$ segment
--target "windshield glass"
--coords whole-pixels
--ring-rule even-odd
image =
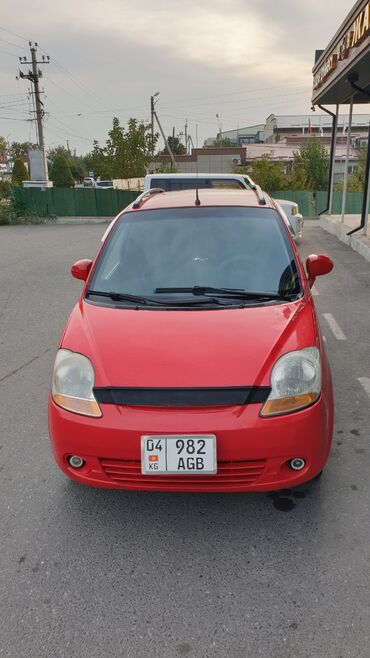
[[[111,181],[98,181],[97,183],[96,181],[96,186],[99,187],[113,187],[113,182]]]
[[[125,213],[110,234],[98,261],[89,287],[90,291],[104,291],[146,296],[155,296],[157,288],[207,286],[275,293],[300,293],[300,286],[296,262],[284,228],[275,210],[266,208],[226,207],[193,207],[141,211]],[[177,292],[179,298],[184,294]]]

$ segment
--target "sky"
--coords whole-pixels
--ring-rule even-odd
[[[79,153],[90,152],[94,138],[104,144],[116,115],[123,125],[131,117],[150,122],[150,96],[158,92],[156,109],[166,134],[184,134],[186,120],[194,145],[202,146],[205,139],[223,130],[263,123],[270,114],[309,114],[312,85],[312,70],[315,49],[324,49],[353,6],[355,0],[335,0],[335,12],[333,2],[294,0],[187,0],[141,0],[137,4],[128,0],[51,0],[2,0],[0,23],[0,134],[10,141],[36,141],[34,121],[30,121],[32,107],[27,96],[29,84],[26,80],[15,80],[19,70],[19,56],[29,56],[29,41],[38,42],[38,56],[50,55],[50,64],[42,65],[45,115],[45,146],[52,148],[67,141]]]

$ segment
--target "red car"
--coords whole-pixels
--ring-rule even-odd
[[[333,265],[327,256],[310,256],[303,267],[288,228],[275,203],[259,190],[204,190],[164,193],[160,189],[146,192],[120,214],[110,226],[95,261],[80,260],[72,268],[72,275],[85,281],[84,288],[63,332],[56,358],[49,402],[49,428],[55,459],[64,473],[78,482],[99,487],[165,491],[230,492],[275,490],[302,484],[320,474],[327,460],[332,442],[333,418],[333,395],[330,369],[310,290],[316,276],[329,272]]]

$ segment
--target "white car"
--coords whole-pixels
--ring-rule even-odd
[[[221,188],[228,188],[235,189],[242,188],[253,189],[254,184],[250,177],[245,175],[237,174],[205,173],[188,173],[180,174],[171,173],[167,174],[152,174],[145,176],[143,192],[153,188],[160,188],[166,191],[175,191],[188,189],[192,189],[196,186],[194,180],[198,179],[198,189]]]
[[[113,181],[109,180],[99,180],[95,182],[95,188],[98,189],[113,189]]]
[[[195,179],[199,179],[197,185],[198,189],[213,188],[230,188],[255,189],[255,183],[248,175],[238,174],[206,173],[169,173],[167,174],[151,174],[146,176],[144,182],[144,192],[150,189],[156,188],[160,188],[166,191],[174,191],[195,188]],[[295,241],[299,241],[302,237],[303,221],[303,217],[299,212],[298,204],[291,200],[275,200],[283,211],[292,229],[292,235]]]
[[[294,239],[298,242],[302,239],[303,229],[303,225],[304,221],[301,213],[299,213],[299,209],[298,204],[292,201],[287,200],[275,199],[275,200],[287,216],[289,221],[292,226],[293,230],[293,235]]]

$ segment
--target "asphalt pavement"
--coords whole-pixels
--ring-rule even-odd
[[[305,222],[301,254],[328,253],[336,263],[333,273],[316,280],[315,299],[332,366],[337,407],[333,451],[321,480],[284,494],[167,494],[95,490],[72,483],[59,472],[51,455],[47,427],[47,396],[58,337],[82,286],[70,276],[69,267],[76,259],[95,255],[104,225],[0,226],[0,656],[15,658],[226,658],[317,658],[369,657],[370,653],[370,520],[370,263],[321,229],[316,221]]]

